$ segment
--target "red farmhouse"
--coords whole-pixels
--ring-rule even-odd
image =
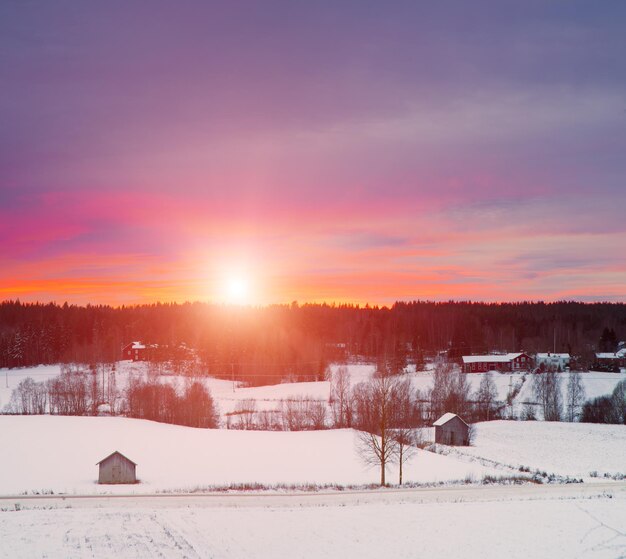
[[[125,360],[141,361],[146,360],[146,346],[140,342],[131,342],[122,348],[122,359]]]
[[[532,363],[532,358],[522,352],[520,353],[510,353],[503,355],[475,355],[462,357],[463,365],[463,372],[468,373],[474,373],[487,372],[493,370],[501,372],[512,372],[531,369]]]

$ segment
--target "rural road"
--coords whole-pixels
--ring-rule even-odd
[[[191,507],[210,508],[233,507],[305,507],[380,504],[474,502],[563,499],[605,497],[626,498],[626,481],[581,484],[456,486],[425,488],[358,490],[307,492],[251,492],[176,494],[81,495],[58,495],[0,496],[0,509],[18,506],[23,509],[67,507],[78,508],[170,508]]]

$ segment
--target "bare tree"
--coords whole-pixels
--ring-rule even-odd
[[[184,395],[180,398],[177,398],[174,404],[177,413],[175,419],[177,423],[193,427],[212,428],[218,427],[219,417],[213,399],[209,390],[201,381],[192,381],[187,384]]]
[[[403,485],[403,466],[406,461],[415,455],[422,440],[421,431],[419,430],[408,428],[400,428],[392,430],[391,435],[394,439],[396,443],[396,453],[399,469],[399,485]]]
[[[13,413],[27,415],[35,414],[40,415],[46,413],[47,397],[47,389],[43,382],[36,383],[30,376],[20,382],[16,388],[12,391],[10,403],[6,407],[7,413]]]
[[[260,410],[257,415],[258,419],[258,426],[259,430],[268,431],[279,431],[283,429],[282,423],[279,417],[280,413],[278,410]]]
[[[476,425],[472,423],[468,424],[468,432],[467,445],[471,447],[474,443],[476,438]]]
[[[479,420],[490,420],[492,413],[492,409],[497,399],[497,389],[491,372],[488,372],[483,375],[475,398],[478,403],[479,410],[478,411]]]
[[[354,393],[355,406],[357,413],[357,426],[359,430],[359,451],[362,458],[366,463],[380,466],[380,485],[386,485],[386,468],[397,452],[398,444],[391,431],[394,412],[393,408],[398,386],[398,378],[383,373],[372,378],[369,382],[361,383],[355,387]]]
[[[623,380],[616,384],[611,397],[615,415],[616,423],[626,424],[626,380]]]
[[[255,420],[257,413],[257,404],[255,399],[248,399],[240,400],[237,404],[232,414],[230,414],[233,423],[231,425],[232,429],[249,430],[255,428]]]
[[[579,411],[585,399],[585,392],[583,384],[582,385],[581,374],[577,371],[572,371],[569,375],[567,390],[567,419],[571,422],[575,421],[579,414]]]
[[[537,373],[534,378],[534,383],[533,388],[536,397],[543,410],[544,420],[549,421],[561,421],[562,407],[560,385],[560,378],[556,372],[548,371],[543,373]]]
[[[332,374],[331,383],[331,391],[330,400],[333,425],[337,428],[352,427],[353,410],[350,385],[350,376],[347,366],[341,366]]]
[[[446,362],[438,362],[433,371],[433,385],[428,395],[430,400],[430,419],[433,420],[441,416],[445,411],[446,399],[451,390],[452,380],[452,366]]]
[[[326,428],[326,421],[327,409],[326,405],[324,401],[317,400],[309,401],[308,412],[308,416],[310,428],[314,430],[321,430]]]
[[[431,416],[431,420],[436,419],[446,412],[450,412],[455,413],[463,417],[467,414],[469,403],[470,386],[466,374],[454,369],[450,363],[444,362],[437,364],[433,373],[433,385],[430,391]]]
[[[109,371],[109,376],[107,385],[107,389],[105,395],[105,399],[109,406],[112,415],[117,415],[121,402],[121,397],[120,393],[117,388],[116,379],[116,366],[114,362]]]
[[[391,434],[397,445],[395,456],[398,462],[399,468],[399,484],[402,485],[403,479],[403,464],[416,452],[418,443],[421,439],[419,436],[421,432],[414,429],[422,424],[421,411],[417,406],[419,392],[415,391],[407,378],[395,381],[391,419],[390,423],[392,427]]]
[[[302,397],[296,397],[280,401],[280,410],[282,415],[283,429],[291,431],[310,430],[317,430],[326,428],[326,405],[324,401],[312,400]]]
[[[62,373],[58,376],[47,381],[47,387],[50,413],[62,415],[86,415],[87,411],[91,409],[90,394],[89,388],[90,384],[87,374],[78,367],[62,366]]]

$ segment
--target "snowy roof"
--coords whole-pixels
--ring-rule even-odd
[[[458,417],[458,418],[465,423],[457,414],[452,413],[448,412],[449,413],[446,413],[436,421],[433,424],[433,426],[441,426],[445,424],[456,417]]]
[[[547,359],[551,358],[560,359],[570,359],[570,354],[568,353],[537,353],[536,356],[539,359]]]
[[[621,357],[620,352],[618,353],[606,352],[600,352],[602,353],[597,353],[595,354],[597,359],[617,359]]]
[[[111,454],[104,458],[100,461],[95,464],[98,465],[106,461],[115,455],[118,455],[129,462],[130,462],[136,466],[137,464],[133,461],[128,458],[118,451],[115,451],[111,453]]]
[[[146,349],[146,346],[140,342],[137,341],[132,343],[132,349]]]
[[[524,354],[522,353],[507,353],[509,354],[493,355],[480,355],[462,356],[463,363],[484,363],[482,362],[497,363],[508,362]]]

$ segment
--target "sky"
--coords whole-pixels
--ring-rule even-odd
[[[0,300],[121,304],[195,300],[256,304],[321,301],[387,305],[399,300],[537,300],[626,301],[626,2],[609,0],[381,2],[359,1],[106,2],[5,0],[0,3]]]

